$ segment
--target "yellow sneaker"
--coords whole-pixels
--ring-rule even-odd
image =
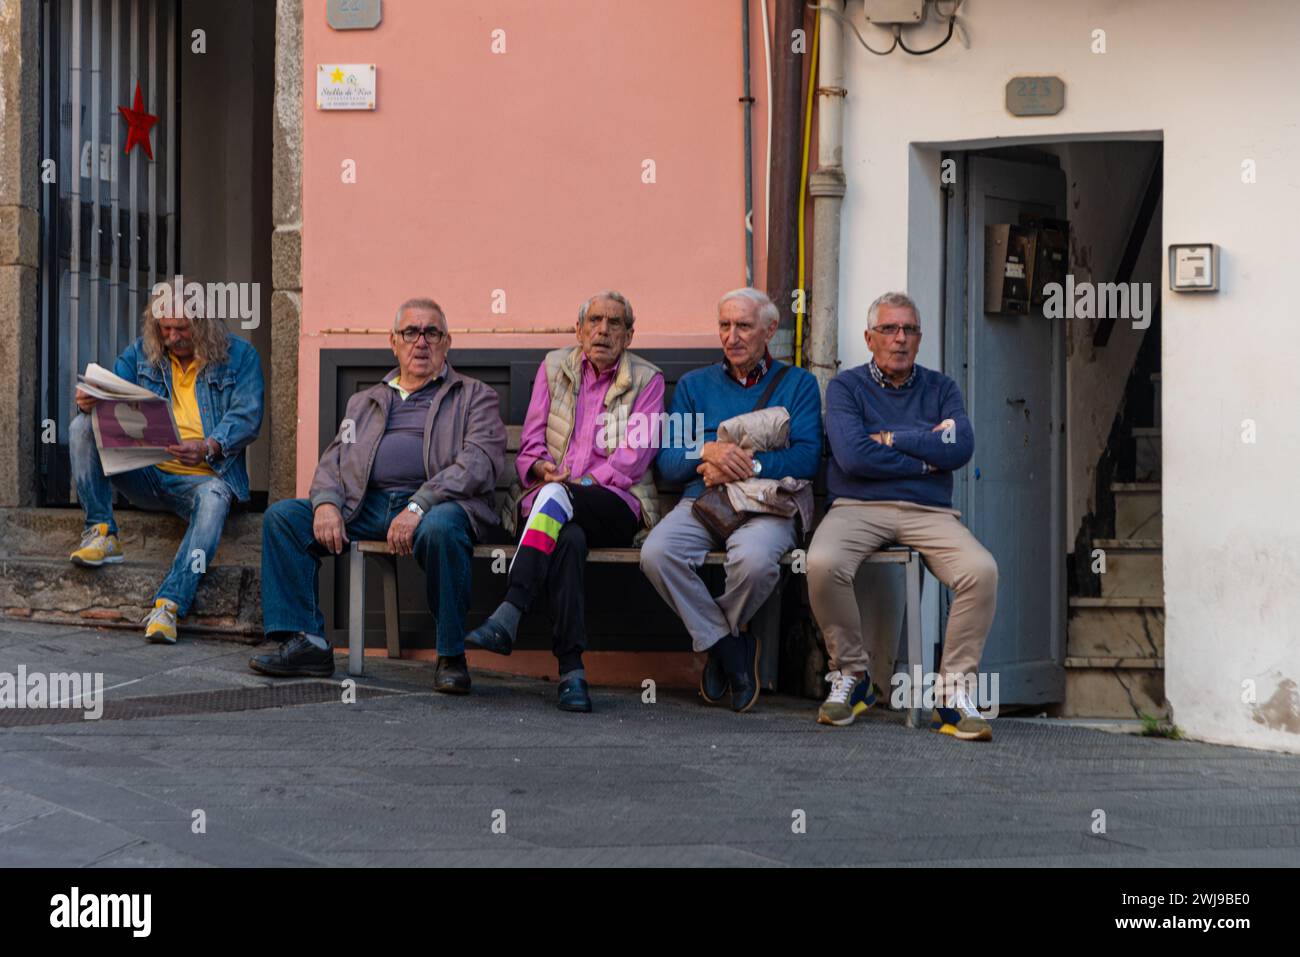
[[[99,523],[85,530],[80,546],[70,554],[70,562],[87,567],[98,567],[104,564],[123,563],[123,554],[117,535],[109,534],[107,523]]]
[[[146,626],[145,637],[149,642],[173,644],[177,642],[177,618],[178,606],[175,602],[165,599],[157,599],[152,610],[146,618]]]

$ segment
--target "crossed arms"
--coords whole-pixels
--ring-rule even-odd
[[[826,391],[827,429],[832,453],[839,467],[851,475],[871,479],[918,477],[930,471],[952,471],[966,464],[973,454],[974,435],[959,392],[950,382],[945,385],[941,400],[941,420],[931,428],[897,431],[887,435],[878,417],[864,401],[860,401],[843,377],[830,381]]]

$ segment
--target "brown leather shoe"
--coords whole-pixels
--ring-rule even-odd
[[[462,654],[454,657],[439,657],[435,668],[434,681],[434,690],[441,693],[462,695],[470,693],[471,683],[466,657]]]

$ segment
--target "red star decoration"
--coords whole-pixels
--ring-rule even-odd
[[[137,144],[142,146],[149,160],[154,160],[149,135],[150,128],[158,121],[158,116],[145,112],[140,84],[137,81],[132,108],[118,107],[119,111],[128,124],[128,131],[124,153],[129,154],[133,146]]]

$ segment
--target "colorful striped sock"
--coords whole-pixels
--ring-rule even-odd
[[[520,548],[533,548],[548,556],[552,553],[563,525],[573,517],[573,505],[567,488],[561,483],[549,483],[540,490],[530,512],[520,544]]]

